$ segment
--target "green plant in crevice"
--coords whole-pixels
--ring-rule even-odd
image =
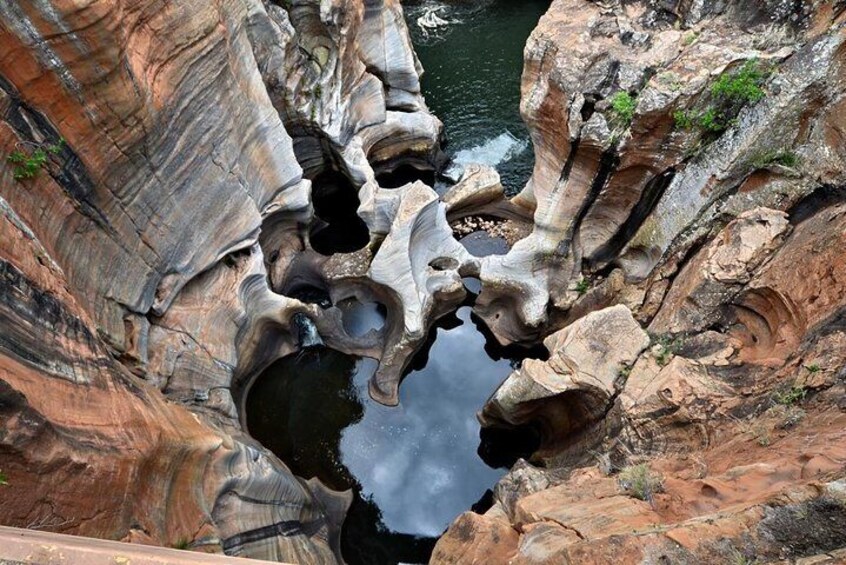
[[[806,370],[808,370],[810,374],[815,374],[821,371],[822,370],[819,364],[814,363],[809,365],[805,366]]]
[[[628,92],[624,91],[619,91],[610,99],[611,107],[615,121],[624,128],[628,128],[632,122],[637,104],[637,99]]]
[[[618,485],[628,495],[641,500],[652,503],[654,495],[663,491],[663,477],[657,473],[653,473],[647,464],[641,464],[630,466],[623,469],[618,476]]]
[[[690,129],[695,125],[694,116],[690,112],[683,110],[676,110],[673,114],[675,125],[677,129]]]
[[[713,108],[710,108],[698,116],[697,121],[697,125],[703,130],[707,132],[719,133],[727,129],[730,124],[728,121],[724,120],[724,117]]]
[[[47,154],[43,149],[39,148],[28,154],[21,150],[16,150],[7,157],[7,161],[15,165],[13,175],[16,180],[22,180],[31,179],[37,177],[44,165],[45,167],[47,160]]]
[[[746,555],[739,550],[733,547],[730,558],[730,565],[755,565],[758,561],[756,557],[750,557]]]
[[[185,550],[189,549],[190,545],[190,541],[185,538],[181,538],[174,542],[171,546],[171,548],[181,550]]]
[[[676,355],[681,348],[682,342],[679,338],[672,339],[674,338],[665,335],[665,336],[652,337],[652,340],[655,345],[653,351],[656,362],[661,368],[667,365],[674,355]]]
[[[773,149],[757,155],[753,158],[751,163],[754,169],[762,169],[774,165],[779,165],[786,168],[793,169],[797,167],[799,163],[799,158],[797,154],[791,150],[787,149]]]
[[[698,38],[701,32],[696,31],[691,31],[683,36],[682,41],[682,45],[686,47],[692,45]]]
[[[9,484],[8,479],[5,473],[1,470],[0,471],[0,486],[8,486]]]
[[[793,386],[787,389],[776,391],[772,394],[772,398],[773,402],[780,405],[789,406],[793,405],[801,401],[806,397],[807,393],[806,388],[799,386]]]
[[[20,181],[32,179],[36,178],[47,164],[49,155],[58,155],[62,150],[65,143],[64,139],[60,138],[57,142],[48,144],[29,143],[35,147],[30,153],[22,149],[17,149],[7,156],[7,161],[14,166],[13,173],[14,179]]]
[[[680,75],[672,71],[668,71],[658,74],[655,78],[655,82],[673,92],[677,92],[681,90],[683,85]]]
[[[764,82],[768,75],[757,59],[750,59],[743,64],[741,68],[733,72],[722,74],[710,89],[712,94],[723,101],[742,105],[759,101],[765,97],[765,93],[762,88]]]
[[[676,129],[700,129],[714,139],[737,122],[737,116],[744,107],[762,100],[766,95],[763,86],[770,73],[769,69],[756,59],[749,59],[738,69],[724,73],[709,88],[710,100],[705,106],[694,110],[678,110],[673,113]]]
[[[581,296],[587,293],[590,288],[590,284],[588,280],[583,277],[577,282],[575,289],[577,293]]]

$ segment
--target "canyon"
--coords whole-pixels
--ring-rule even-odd
[[[458,501],[465,512],[414,549],[437,563],[836,563],[846,561],[846,5],[843,1],[551,0],[524,47],[519,112],[534,153],[499,168],[463,145],[450,149],[441,115],[428,107],[420,35],[464,33],[456,23],[493,3],[401,3],[397,0],[39,0],[8,0],[0,9],[0,525],[290,563],[399,562],[397,555],[381,556],[347,532],[365,497],[341,470],[336,484],[322,459],[351,444],[363,470],[389,458],[406,436],[388,434],[373,457],[362,448],[396,415],[424,414],[481,435],[480,456],[473,490],[495,482],[474,508],[425,481],[405,488]],[[259,429],[266,414],[296,424],[280,448]],[[426,500],[378,507],[384,521],[410,519]],[[336,370],[342,402],[308,381]],[[503,160],[528,147],[513,124],[504,139]],[[334,444],[324,448],[320,418],[336,418]],[[315,451],[318,464],[308,470],[293,454]],[[426,386],[450,395],[432,401]]]

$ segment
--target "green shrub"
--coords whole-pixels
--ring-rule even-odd
[[[47,162],[47,154],[43,149],[39,148],[28,154],[21,150],[17,150],[10,154],[7,158],[9,162],[15,165],[13,175],[16,180],[22,180],[35,178],[40,172],[42,168]]]
[[[724,100],[745,104],[756,102],[764,98],[765,94],[761,87],[766,79],[766,75],[757,59],[752,59],[745,62],[741,68],[731,73],[724,73],[712,86],[711,91],[713,95]]]
[[[752,59],[745,62],[741,68],[721,75],[710,88],[711,102],[697,111],[675,111],[674,116],[677,129],[690,129],[696,126],[713,138],[735,124],[737,116],[745,106],[759,101],[767,95],[762,87],[770,72],[756,59]]]
[[[585,278],[581,278],[577,284],[575,288],[579,295],[585,295],[590,288],[590,282]]]
[[[693,44],[698,38],[701,32],[695,31],[691,31],[683,36],[682,41],[683,46],[689,46]]]
[[[700,128],[707,132],[720,132],[728,128],[729,123],[722,114],[718,114],[717,110],[710,108],[700,115],[698,119],[698,124]]]
[[[815,363],[805,367],[809,372],[813,374],[817,373],[821,371],[821,366]]]
[[[772,396],[772,400],[777,404],[789,406],[801,401],[806,397],[807,392],[805,388],[798,386],[793,386],[787,389],[779,391],[775,391]]]
[[[799,157],[793,151],[785,149],[778,149],[765,152],[755,157],[752,162],[753,167],[757,169],[765,168],[772,165],[780,165],[789,168],[795,168],[799,163]]]
[[[741,552],[737,549],[733,548],[730,558],[730,565],[755,565],[758,561],[756,557],[750,557]]]
[[[185,550],[189,549],[190,545],[190,541],[185,538],[181,538],[171,545],[172,549]]]
[[[633,119],[636,106],[636,98],[632,97],[627,91],[619,91],[611,99],[611,106],[616,120],[624,127],[628,127],[631,123]]]
[[[673,115],[675,123],[676,128],[681,129],[691,129],[694,125],[694,119],[690,112],[682,110],[676,110]]]
[[[5,473],[1,470],[0,471],[0,486],[8,486],[8,479]]]
[[[61,152],[65,142],[63,137],[53,144],[37,144],[34,150],[30,154],[21,149],[17,149],[7,156],[7,161],[14,165],[13,175],[14,179],[21,181],[36,178],[48,162],[48,154],[56,155]]]
[[[666,335],[664,336],[652,337],[652,341],[657,345],[657,350],[655,353],[655,358],[658,365],[662,367],[666,366],[675,354],[677,354],[683,343],[680,339],[674,339]]]
[[[618,479],[618,484],[622,490],[632,497],[652,503],[654,494],[663,491],[663,478],[658,474],[653,473],[646,464],[638,464],[640,465],[631,466],[624,468],[620,473]]]

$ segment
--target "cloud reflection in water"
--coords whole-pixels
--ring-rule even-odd
[[[479,428],[475,415],[490,395],[511,371],[509,360],[494,361],[485,354],[485,339],[470,319],[470,308],[461,308],[456,315],[463,324],[450,330],[439,329],[426,368],[409,373],[400,388],[400,407],[390,408],[379,405],[367,397],[367,381],[376,369],[375,361],[362,359],[358,363],[355,384],[365,408],[364,418],[343,431],[340,446],[341,460],[361,484],[363,497],[370,497],[381,510],[384,525],[392,531],[423,536],[439,536],[456,516],[468,509],[498,480],[503,471],[489,468],[478,456]]]

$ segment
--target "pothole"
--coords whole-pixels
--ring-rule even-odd
[[[402,165],[389,172],[379,172],[376,177],[377,182],[380,187],[388,189],[395,189],[417,181],[421,181],[429,186],[434,186],[436,176],[434,171],[430,169],[421,170],[411,165]]]
[[[316,220],[310,234],[311,247],[320,254],[330,256],[336,253],[351,253],[364,248],[370,242],[370,234],[366,224],[356,213],[360,203],[356,189],[348,179],[338,172],[327,171],[320,174],[312,180],[312,200],[315,212]]]
[[[245,418],[250,434],[274,452],[301,478],[317,477],[334,490],[354,489],[356,497],[345,523],[342,539],[344,557],[350,565],[368,563],[427,562],[436,539],[458,515],[477,504],[505,472],[501,453],[490,459],[500,468],[489,467],[478,453],[490,453],[490,437],[480,447],[480,428],[475,415],[496,388],[520,362],[520,358],[503,358],[495,345],[491,345],[472,318],[468,305],[446,318],[431,332],[429,343],[415,356],[400,388],[400,406],[391,408],[370,400],[367,383],[377,368],[377,361],[343,354],[320,346],[279,360],[256,379],[247,393]],[[344,306],[357,317],[353,329],[359,333],[379,322],[379,305],[352,301]]]
[[[348,299],[339,302],[338,307],[342,312],[343,326],[345,331],[351,336],[355,338],[361,337],[372,331],[380,331],[385,325],[387,317],[387,310],[385,306],[377,302],[361,302],[355,299]]]

